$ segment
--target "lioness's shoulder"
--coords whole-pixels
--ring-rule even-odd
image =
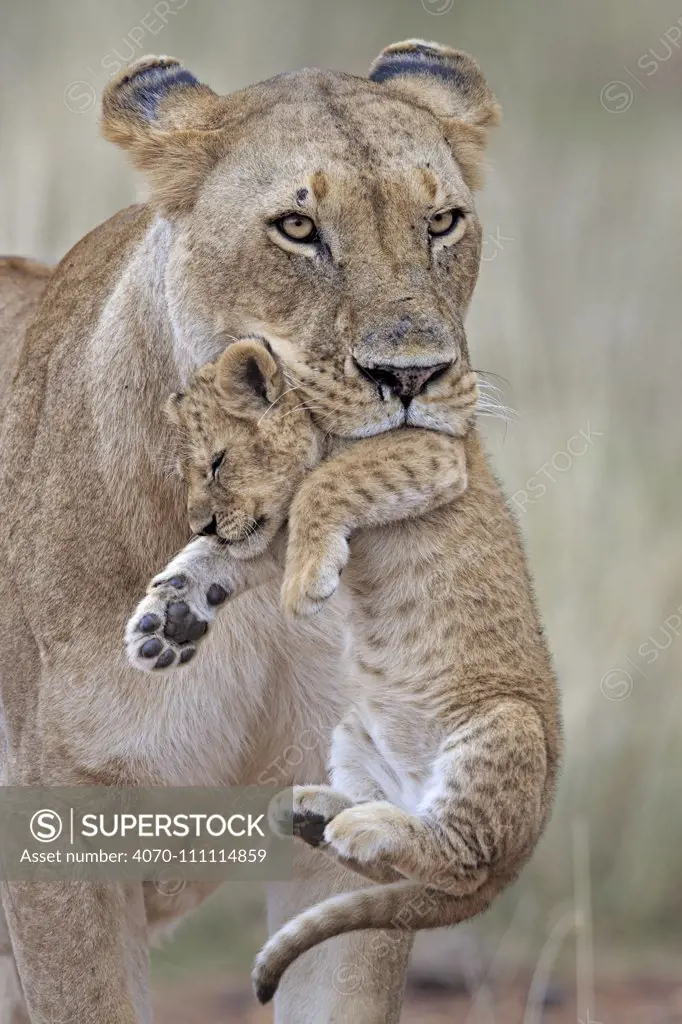
[[[52,274],[52,267],[27,258],[9,257],[0,257],[0,337],[4,346],[11,331],[10,324],[24,317],[24,314],[34,307],[44,290]]]
[[[153,211],[145,204],[137,204],[118,212],[84,236],[67,252],[55,269],[52,291],[67,280],[70,290],[82,284],[90,294],[98,293],[102,286],[107,290],[121,277],[128,257],[135,246],[144,236],[154,216]]]
[[[63,341],[73,353],[80,340],[86,339],[95,327],[104,304],[121,279],[136,246],[142,241],[154,215],[148,206],[139,204],[119,212],[84,236],[68,251],[47,279],[36,316],[27,331],[19,362],[19,374],[25,364],[34,367]]]
[[[52,273],[52,268],[37,261],[16,257],[0,257],[0,401],[4,398],[16,366],[22,341],[27,325],[35,314],[38,304]]]

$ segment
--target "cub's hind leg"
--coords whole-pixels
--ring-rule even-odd
[[[320,846],[325,826],[338,815],[359,803],[383,799],[384,793],[372,777],[369,767],[379,754],[356,713],[353,711],[333,730],[330,755],[330,773],[332,785],[296,785],[275,797],[270,806],[269,814],[271,827],[281,835],[296,835],[312,846]]]
[[[269,814],[271,827],[281,835],[294,835],[310,845],[331,856],[345,867],[373,881],[383,883],[400,880],[404,877],[389,866],[378,862],[369,864],[360,862],[352,857],[344,857],[330,847],[324,836],[327,827],[336,817],[365,802],[381,799],[384,793],[368,772],[368,766],[377,755],[375,746],[355,713],[351,713],[333,732],[331,750],[331,772],[333,785],[295,786],[279,795],[272,801]]]
[[[445,739],[417,814],[411,814],[384,800],[355,805],[336,816],[325,829],[324,841],[340,858],[356,860],[363,865],[387,864],[404,876],[459,896],[476,891],[488,878],[491,871],[519,866],[532,850],[544,822],[547,769],[544,732],[537,712],[523,701],[507,699],[477,713]]]
[[[336,816],[344,813],[355,805],[351,799],[329,786],[323,785],[296,786],[277,795],[270,804],[268,816],[271,830],[283,837],[295,836],[309,846],[329,855],[342,866],[374,882],[384,883],[400,880],[404,877],[388,866],[379,863],[363,864],[352,858],[343,857],[331,849],[325,838],[326,829]]]

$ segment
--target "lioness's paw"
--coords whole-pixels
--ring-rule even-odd
[[[143,671],[170,669],[187,664],[195,655],[197,646],[208,630],[208,624],[215,614],[213,610],[220,605],[230,596],[225,588],[218,584],[205,585],[186,575],[176,573],[155,578],[148,593],[139,604],[127,625],[125,639],[129,660],[137,668]]]
[[[268,811],[269,824],[273,832],[282,836],[296,836],[311,846],[317,847],[321,844],[326,826],[338,813],[352,806],[353,802],[343,794],[326,785],[313,785],[309,786],[295,786],[278,794],[270,803]]]
[[[341,572],[348,562],[349,552],[348,542],[344,536],[338,535],[330,539],[323,550],[312,550],[302,543],[300,550],[289,549],[281,595],[281,604],[285,613],[295,617],[310,616],[320,610],[337,589]]]

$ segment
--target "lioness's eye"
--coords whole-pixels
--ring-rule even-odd
[[[212,460],[211,469],[212,477],[215,478],[218,470],[222,463],[225,455],[225,451],[221,451],[214,456]]]
[[[318,234],[317,227],[312,219],[301,214],[293,213],[280,218],[275,223],[278,229],[284,236],[293,241],[309,243],[316,241]]]
[[[430,235],[436,237],[448,235],[459,225],[464,217],[464,212],[459,209],[451,209],[436,213],[430,219],[428,223],[428,230]]]

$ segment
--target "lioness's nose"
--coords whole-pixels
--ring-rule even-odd
[[[369,380],[379,386],[386,386],[406,406],[432,382],[445,373],[452,364],[451,361],[435,363],[427,366],[397,366],[389,363],[367,367],[357,363],[360,372]]]

